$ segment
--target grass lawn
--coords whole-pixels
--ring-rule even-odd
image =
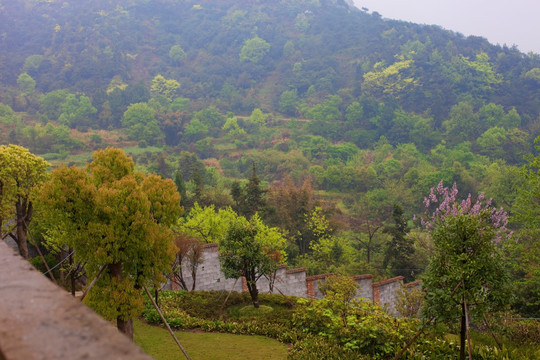
[[[250,336],[215,333],[206,333],[182,332],[176,331],[176,335],[182,345],[193,360],[204,360],[241,359],[249,360],[268,359],[282,360],[287,358],[287,346],[275,340],[260,336]],[[177,345],[166,329],[148,325],[135,319],[134,324],[134,342],[143,348],[146,352],[157,360],[180,359],[184,357]]]

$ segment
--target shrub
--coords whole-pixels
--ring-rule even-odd
[[[288,360],[331,360],[335,359],[346,360],[354,360],[369,359],[369,356],[363,357],[359,357],[358,353],[350,349],[345,348],[341,346],[335,341],[329,340],[329,339],[317,336],[309,336],[304,339],[293,343],[288,355]]]
[[[387,314],[379,307],[361,299],[354,299],[349,302],[328,295],[324,299],[312,301],[308,300],[298,300],[299,306],[293,317],[293,325],[311,335],[319,335],[340,345],[347,349],[356,351],[361,354],[368,354],[375,358],[383,358],[393,354],[402,347],[403,342],[412,336],[416,327],[416,322],[403,319],[394,319]]]
[[[517,344],[540,344],[540,321],[532,320],[522,320],[518,321],[514,321],[507,325],[504,330],[507,334],[512,343]]]

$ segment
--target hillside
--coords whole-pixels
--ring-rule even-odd
[[[179,95],[195,101],[198,107],[215,104],[225,111],[249,113],[254,108],[294,115],[296,111],[279,106],[284,91],[296,90],[299,98],[315,104],[329,94],[340,94],[344,99],[362,96],[382,100],[391,98],[407,111],[433,114],[438,125],[447,118],[451,107],[461,100],[501,104],[508,109],[515,106],[526,124],[537,118],[540,106],[537,94],[540,89],[536,68],[540,67],[540,58],[525,55],[514,49],[492,45],[482,38],[462,36],[436,27],[382,19],[349,6],[343,0],[251,1],[151,1],[140,0],[118,1],[27,1],[6,2],[0,15],[0,71],[4,103],[10,97],[4,93],[7,86],[15,86],[18,75],[25,71],[36,80],[36,88],[43,93],[64,88],[92,95],[122,83],[149,82],[157,73],[180,82]],[[242,50],[249,39],[262,40],[250,43],[251,49],[242,55]]]
[[[540,134],[540,55],[520,53],[517,49],[492,45],[480,37],[466,37],[440,28],[384,19],[355,8],[343,0],[200,0],[70,0],[14,0],[0,4],[0,144],[20,144],[54,164],[87,164],[93,150],[111,146],[123,148],[134,159],[137,169],[175,179],[187,217],[196,204],[222,209],[230,206],[241,214],[248,178],[266,199],[268,207],[260,209],[264,221],[287,232],[289,265],[305,266],[310,274],[332,271],[357,274],[365,271],[380,277],[396,275],[414,277],[426,268],[432,247],[412,218],[425,210],[421,202],[438,183],[459,188],[461,197],[482,193],[513,213],[520,190],[528,180],[519,168],[531,160],[525,156],[535,153],[534,141]],[[403,221],[413,233],[416,251],[407,264],[392,268],[385,260],[391,238],[394,205],[401,205]],[[537,241],[532,236],[512,254],[516,281],[526,284],[520,297],[523,314],[538,311],[524,301],[534,290],[535,259],[526,249],[534,249]],[[318,239],[315,232],[328,234],[327,252],[317,258],[310,243]],[[519,232],[525,221],[513,219],[512,228]],[[311,228],[320,216],[322,229]]]

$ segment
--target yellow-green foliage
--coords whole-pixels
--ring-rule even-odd
[[[1,144],[0,149],[0,221],[15,218],[15,205],[18,201],[21,204],[31,204],[32,199],[32,191],[48,178],[46,171],[50,164],[40,157],[36,156],[23,147],[12,145],[5,146]]]
[[[133,161],[120,150],[108,148],[94,153],[94,160],[84,169],[76,167],[61,167],[53,170],[51,180],[45,183],[40,193],[37,216],[43,229],[48,243],[58,248],[70,247],[75,250],[76,261],[87,264],[86,270],[90,278],[96,275],[98,269],[104,266],[108,268],[91,291],[87,302],[106,318],[121,318],[125,320],[132,318],[142,309],[141,287],[164,281],[163,274],[169,270],[176,252],[170,227],[181,214],[180,197],[173,182],[153,174],[148,176],[135,172]]]
[[[373,71],[364,74],[364,79],[363,88],[368,92],[374,95],[383,93],[395,96],[413,88],[417,85],[417,81],[411,77],[407,77],[406,72],[413,64],[413,60],[403,60],[395,62],[394,64],[385,67],[384,62],[379,62],[374,65]]]

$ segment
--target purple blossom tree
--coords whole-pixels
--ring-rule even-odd
[[[423,200],[427,212],[421,220],[422,224],[430,234],[435,250],[423,279],[423,286],[426,293],[423,314],[428,318],[434,318],[438,321],[451,322],[461,318],[460,340],[461,344],[460,359],[465,359],[465,340],[468,333],[468,319],[482,318],[485,312],[501,310],[510,302],[510,283],[502,252],[504,242],[513,235],[506,228],[508,220],[507,214],[502,208],[497,209],[492,206],[491,200],[485,201],[482,193],[473,201],[471,194],[461,201],[457,200],[458,190],[455,184],[450,188],[444,187],[442,182],[436,187],[431,189],[430,194]]]

